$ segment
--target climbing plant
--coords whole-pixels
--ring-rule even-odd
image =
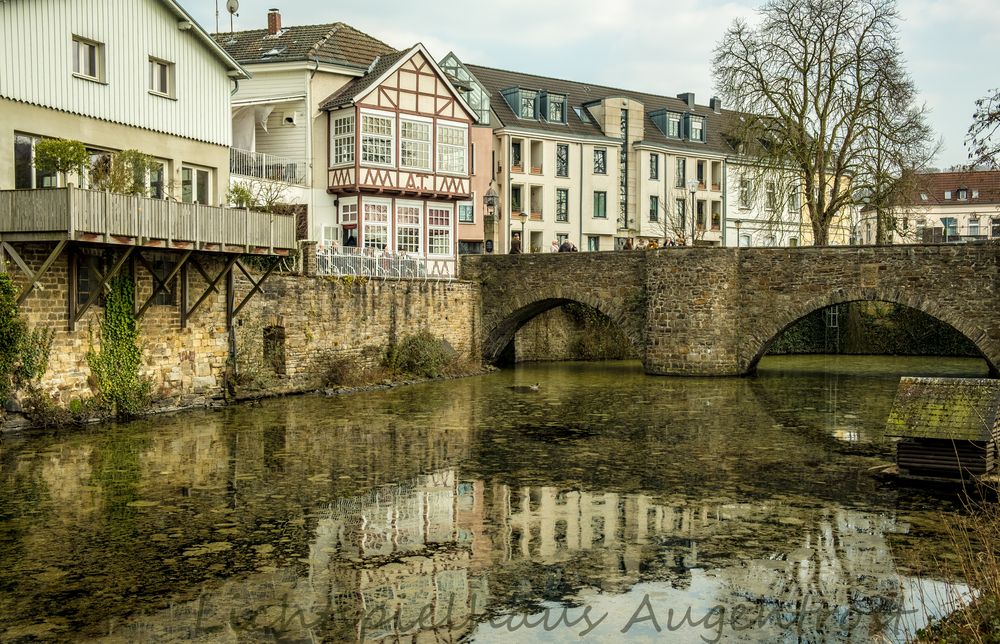
[[[99,400],[107,412],[119,418],[130,418],[140,415],[148,406],[152,389],[152,381],[139,375],[142,358],[139,342],[140,329],[134,313],[135,300],[134,285],[129,275],[122,275],[111,280],[106,296],[104,312],[99,324],[99,347],[95,348],[92,343],[87,355],[87,360],[92,372]]]
[[[0,403],[6,402],[22,390],[36,386],[38,382],[47,370],[53,335],[49,329],[30,329],[17,304],[17,291],[8,273],[0,273]]]

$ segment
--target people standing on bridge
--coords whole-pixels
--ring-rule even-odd
[[[572,242],[567,239],[562,244],[559,248],[559,252],[577,252],[578,249],[576,247]]]
[[[630,251],[634,249],[633,242],[632,238],[627,238],[623,246],[623,250],[628,251]]]
[[[510,254],[522,254],[520,235],[515,232],[512,237],[510,249]]]
[[[550,252],[554,253],[559,251],[560,245],[558,241],[557,240],[553,240],[550,246]]]

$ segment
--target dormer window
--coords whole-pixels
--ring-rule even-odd
[[[924,201],[928,201],[928,197],[927,193],[921,193],[920,196],[921,200]]]
[[[968,198],[968,192],[966,188],[959,188],[957,192],[957,199],[960,200],[967,200]]]
[[[520,117],[532,119],[536,118],[537,93],[530,90],[520,90]]]
[[[566,97],[562,95],[546,93],[544,96],[545,100],[545,112],[546,118],[549,122],[566,123]]]
[[[944,199],[947,200],[951,200],[952,196],[952,195],[951,191],[945,191],[944,195]]]
[[[704,121],[703,117],[695,116],[690,116],[690,134],[689,139],[697,141],[704,141]]]
[[[680,131],[681,115],[678,113],[668,112],[666,121],[667,127],[666,135],[676,138],[680,138],[681,134]]]
[[[502,91],[501,94],[504,98],[513,112],[520,118],[534,119],[538,118],[538,92],[517,87],[513,87]]]
[[[574,107],[574,110],[580,120],[584,123],[591,123],[591,120],[585,108],[581,107]]]
[[[975,199],[979,198],[979,190],[975,189],[973,189],[972,194],[972,198]]]

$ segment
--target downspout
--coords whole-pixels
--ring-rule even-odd
[[[727,247],[728,237],[728,160],[723,158],[723,174],[720,178],[722,185],[722,236],[722,248]]]

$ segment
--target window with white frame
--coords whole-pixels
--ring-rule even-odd
[[[791,214],[797,214],[801,211],[800,200],[799,186],[793,186],[790,193],[788,203],[788,212]]]
[[[690,122],[691,127],[690,138],[697,141],[704,141],[704,119],[701,117],[692,116]]]
[[[356,200],[348,201],[341,200],[339,207],[341,224],[356,224],[358,221],[358,204]]]
[[[355,145],[355,120],[354,113],[332,117],[330,125],[331,130],[330,163],[331,167],[344,164],[350,164],[354,163]]]
[[[976,236],[980,235],[980,222],[978,216],[971,216],[968,221],[968,234],[971,236]]]
[[[452,209],[445,207],[436,206],[428,208],[428,254],[452,256],[452,229],[451,225]]]
[[[680,129],[681,115],[678,113],[668,112],[667,117],[667,127],[668,125],[667,135],[675,138],[680,138]]]
[[[40,139],[26,134],[15,133],[14,140],[14,189],[23,189],[49,188],[57,186],[57,176],[55,172],[44,173],[35,169],[35,146]]]
[[[437,168],[439,172],[462,174],[466,173],[468,148],[467,141],[467,128],[463,126],[452,126],[439,123],[437,131]]]
[[[168,97],[174,97],[174,73],[175,67],[173,63],[153,57],[149,57],[148,61],[149,73],[149,83],[148,90],[152,93]]]
[[[562,188],[556,188],[556,202],[555,221],[561,223],[569,221],[569,209],[568,205],[569,199],[569,190]]]
[[[660,158],[658,154],[654,153],[651,153],[650,158],[650,168],[649,172],[651,180],[659,180],[659,162]]]
[[[208,169],[184,165],[181,170],[182,179],[181,184],[181,201],[188,203],[210,204],[211,178],[211,171]]]
[[[774,211],[778,208],[777,195],[777,189],[774,181],[767,181],[765,185],[766,192],[765,193],[765,206],[768,211]]]
[[[408,119],[402,119],[400,125],[400,167],[405,168],[423,170],[427,171],[431,170],[431,123],[427,122]]]
[[[396,204],[396,252],[419,255],[420,251],[422,232],[422,206],[418,204]]]
[[[474,201],[470,201],[468,202],[463,202],[458,204],[458,222],[463,223],[470,224],[475,222],[475,216]]]
[[[73,35],[72,47],[73,53],[73,71],[77,76],[97,81],[104,81],[104,44],[99,42]]]
[[[361,162],[380,165],[392,165],[394,158],[393,152],[394,146],[394,121],[393,117],[362,113],[361,118],[362,123],[361,132]]]
[[[389,202],[365,200],[363,207],[363,247],[382,250],[389,245]]]

